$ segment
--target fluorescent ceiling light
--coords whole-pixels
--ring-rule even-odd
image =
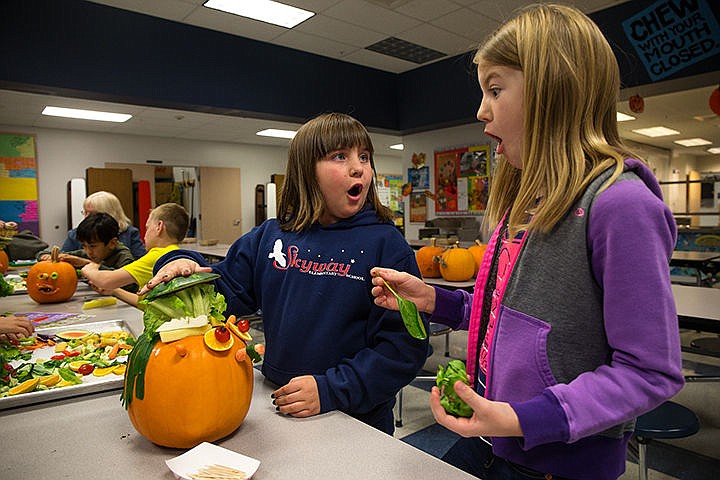
[[[270,137],[291,139],[296,135],[296,131],[276,129],[266,129],[256,133],[256,135]]]
[[[707,150],[709,153],[716,154],[720,154],[720,147],[715,147]]]
[[[712,144],[712,142],[702,138],[690,138],[692,139],[677,140],[673,142],[686,147],[692,147],[697,146],[708,145]]]
[[[675,135],[680,134],[680,132],[661,126],[653,127],[631,130],[635,133],[646,136],[651,137],[657,137]]]
[[[112,113],[108,112],[86,110],[67,108],[48,106],[47,105],[41,114],[52,116],[81,119],[115,122],[124,122],[133,117],[129,114]]]
[[[390,149],[399,150],[404,150],[404,144],[400,143],[399,144],[391,145],[389,147]]]
[[[288,28],[292,28],[302,22],[315,15],[315,13],[271,0],[209,0],[203,4],[206,7],[257,20]]]
[[[622,122],[626,121],[635,120],[635,117],[625,114],[621,112],[616,112],[616,118],[618,122]]]

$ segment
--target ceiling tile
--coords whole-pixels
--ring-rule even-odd
[[[387,37],[387,35],[368,28],[340,22],[333,18],[323,15],[316,15],[291,30],[314,35],[357,47],[363,48]]]
[[[355,51],[357,51],[358,47],[342,43],[297,31],[290,30],[275,39],[274,43],[308,52],[333,58],[343,58]]]
[[[328,16],[356,25],[386,34],[386,36],[392,36],[399,32],[404,31],[420,24],[419,20],[411,18],[362,0],[346,0],[326,10],[324,13]]]
[[[486,36],[488,32],[492,31],[496,28],[497,24],[495,20],[463,7],[433,21],[434,25],[467,38],[474,39],[479,42]]]
[[[456,3],[446,0],[412,0],[407,3],[395,9],[399,13],[425,21],[430,21],[458,9],[459,7]]]
[[[423,24],[419,26],[398,34],[397,37],[410,42],[425,46],[432,45],[433,49],[445,53],[450,56],[465,52],[473,49],[477,47],[477,42],[453,33],[430,24]]]

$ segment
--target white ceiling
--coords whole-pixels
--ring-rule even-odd
[[[96,0],[97,3],[254,39],[395,73],[418,68],[416,64],[367,50],[366,46],[391,36],[443,52],[451,56],[469,51],[517,7],[527,4],[528,0],[284,0],[289,4],[315,12],[314,16],[290,30],[203,7],[204,0]],[[0,90],[0,124],[46,128],[55,128],[192,139],[286,146],[288,141],[255,136],[256,131],[266,128],[298,128],[297,124],[75,99]],[[713,115],[708,106],[709,95],[716,85],[679,91],[645,98],[645,113],[636,116],[637,120],[620,124],[621,134],[628,139],[666,149],[677,149],[689,154],[708,155],[705,147],[686,148],[672,143],[674,139],[700,137],[711,140],[716,148],[720,145],[720,117]],[[47,104],[133,114],[132,120],[121,124],[54,118],[40,115],[42,108]],[[661,125],[680,131],[680,136],[651,139],[634,134],[631,129]],[[569,1],[588,13],[621,4],[624,0],[573,0]],[[373,134],[376,150],[387,155],[384,147],[402,141],[398,136]],[[630,113],[626,100],[617,107],[625,113]]]

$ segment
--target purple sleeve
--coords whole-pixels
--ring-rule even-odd
[[[539,444],[555,441],[572,442],[626,421],[652,409],[679,391],[683,384],[677,315],[670,282],[668,261],[674,247],[676,238],[675,222],[668,208],[641,181],[620,181],[599,195],[591,211],[588,230],[588,242],[594,275],[604,292],[604,324],[611,355],[609,363],[579,376],[569,383],[549,387],[541,397],[514,406],[524,433],[524,448],[528,449]],[[537,420],[536,416],[564,420],[550,429],[545,420]],[[557,399],[557,406],[547,398],[548,391]]]
[[[440,323],[448,326],[455,330],[467,329],[468,327],[473,296],[465,290],[459,289],[452,291],[438,287],[434,287],[436,295],[435,309],[429,321],[435,323]]]

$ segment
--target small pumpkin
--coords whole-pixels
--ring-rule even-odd
[[[5,250],[4,249],[0,249],[0,274],[4,274],[8,270],[9,266],[9,258]]]
[[[203,335],[192,335],[167,344],[159,340],[154,345],[144,373],[144,389],[142,399],[138,398],[137,387],[128,406],[129,418],[138,432],[153,443],[163,446],[177,448],[191,448],[205,441],[212,442],[228,436],[238,428],[248,413],[251,401],[253,386],[253,370],[251,358],[238,354],[239,349],[245,351],[247,345],[239,338],[235,338],[232,347],[224,351],[214,351],[206,346]],[[132,369],[130,358],[127,370]]]
[[[67,301],[73,296],[77,288],[78,280],[77,274],[75,269],[70,263],[58,260],[59,251],[59,247],[53,246],[50,260],[41,261],[32,266],[28,272],[26,280],[27,290],[30,297],[38,303],[55,303]]]
[[[474,259],[475,263],[475,271],[473,276],[476,276],[479,270],[487,245],[482,243],[478,240],[475,240],[475,245],[469,246],[468,250],[472,255]]]
[[[472,278],[475,270],[475,261],[473,255],[465,248],[461,248],[456,245],[445,250],[442,255],[439,264],[442,278],[448,281],[465,281]]]
[[[426,278],[436,278],[441,276],[439,264],[436,258],[442,254],[444,248],[435,245],[435,238],[430,239],[432,244],[421,247],[416,253],[416,260],[422,276]]]

